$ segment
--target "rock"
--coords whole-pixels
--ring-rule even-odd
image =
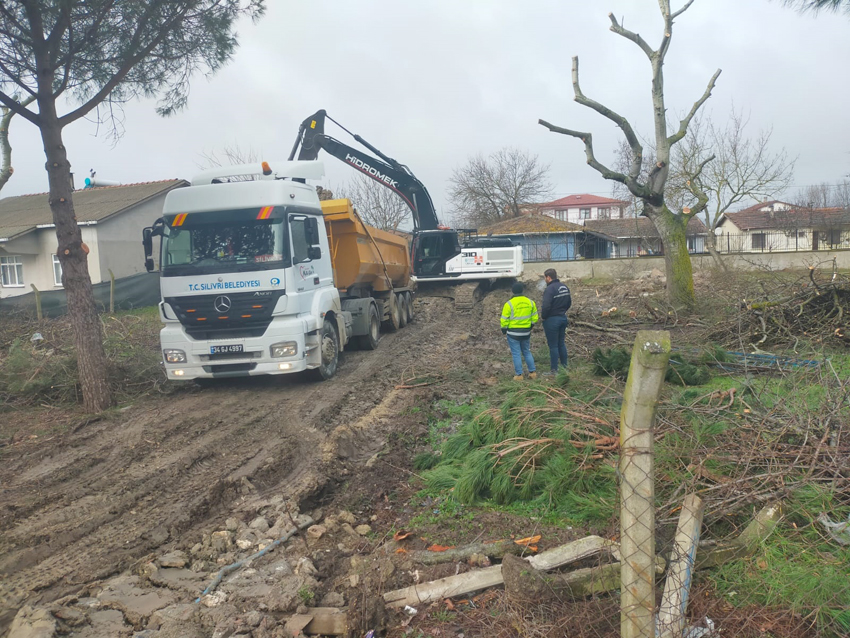
[[[87,616],[83,611],[68,607],[61,607],[53,611],[54,616],[70,627],[74,627],[82,625],[87,622]]]
[[[269,538],[265,538],[261,540],[260,540],[257,545],[258,551],[262,551],[263,550],[274,543],[274,539]]]
[[[356,519],[352,513],[346,510],[343,510],[338,513],[337,518],[340,521],[352,525],[356,523]]]
[[[343,607],[345,604],[345,600],[343,595],[339,593],[335,592],[328,592],[322,599],[320,603],[321,607]]]
[[[354,531],[361,536],[365,536],[371,533],[372,529],[370,525],[366,524],[362,524],[357,526]]]
[[[317,540],[327,532],[327,528],[322,525],[313,525],[307,529],[307,535],[311,538]]]
[[[295,575],[308,576],[314,576],[318,574],[318,571],[310,559],[306,557],[301,557],[298,561],[294,570]]]
[[[170,606],[156,611],[152,613],[148,622],[147,628],[152,629],[158,629],[167,623],[187,623],[195,621],[198,609],[197,605],[190,603],[183,603]]]
[[[351,588],[355,588],[359,586],[360,580],[360,575],[356,574],[351,574],[349,577],[349,585]]]
[[[210,538],[210,545],[213,550],[218,553],[223,553],[227,551],[231,544],[231,532],[224,530],[226,531],[221,531],[213,532]]]
[[[303,592],[314,591],[319,588],[319,584],[315,579],[310,576],[294,575],[282,578],[277,584],[274,589],[263,601],[268,605],[269,611],[287,613],[292,611],[299,605],[304,604],[302,598]]]
[[[281,559],[273,563],[266,565],[261,568],[261,572],[265,575],[276,580],[293,574],[293,570],[286,559]]]
[[[191,555],[196,555],[200,553],[203,549],[203,547],[202,543],[196,543],[190,550]]]
[[[238,519],[231,517],[226,519],[225,524],[225,529],[229,531],[235,532],[239,530],[241,523]]]
[[[123,637],[131,634],[132,628],[125,623],[123,615],[119,610],[108,610],[93,612],[90,616],[90,626],[86,626],[77,631],[73,635],[77,638],[99,638],[108,636],[113,637]]]
[[[216,607],[226,601],[227,597],[227,594],[220,590],[218,590],[213,592],[202,597],[200,603],[209,608]]]
[[[129,623],[140,629],[153,612],[173,604],[176,600],[176,596],[168,590],[143,588],[138,586],[138,578],[134,577],[119,577],[109,582],[106,587],[98,596],[104,607],[120,611]]]
[[[264,615],[258,611],[250,611],[245,615],[244,619],[247,624],[252,627],[256,627],[259,626],[263,619]]]
[[[153,562],[148,562],[141,565],[138,569],[138,573],[141,578],[150,580],[155,579],[158,572],[160,568]]]
[[[237,547],[242,550],[247,550],[253,547],[254,543],[250,540],[244,539],[237,539],[236,542]]]
[[[294,521],[296,525],[300,528],[312,522],[313,520],[308,514],[299,513],[294,517]]]
[[[359,538],[359,535],[350,524],[346,523],[342,523],[340,527],[347,535],[357,538]]]
[[[157,560],[160,567],[183,569],[189,562],[189,559],[185,552],[178,550],[164,555]]]
[[[252,545],[256,544],[260,537],[256,530],[246,528],[239,532],[236,537],[237,541],[240,540],[245,540],[250,541]]]
[[[12,624],[7,638],[54,638],[57,627],[57,621],[48,610],[41,608],[34,608],[26,605],[17,612]]]
[[[265,533],[270,529],[270,525],[266,518],[259,516],[252,521],[249,525],[250,529],[256,530],[261,533]]]

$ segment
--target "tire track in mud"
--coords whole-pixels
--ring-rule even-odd
[[[258,477],[258,484],[272,487],[287,498],[302,498],[321,487],[331,478],[323,474],[321,449],[329,431],[370,411],[399,380],[402,372],[418,361],[420,348],[436,337],[438,327],[418,321],[397,333],[384,336],[376,352],[347,352],[337,377],[328,383],[310,383],[295,379],[253,379],[168,397],[149,398],[123,412],[57,438],[48,445],[23,447],[0,468],[0,618],[0,636],[21,604],[50,601],[123,569],[142,556],[164,545],[174,546],[187,530],[206,527],[238,497],[241,478]]]

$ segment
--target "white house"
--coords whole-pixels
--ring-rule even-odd
[[[628,202],[589,194],[575,194],[547,203],[538,205],[537,209],[540,213],[561,221],[565,221],[582,225],[588,220],[611,219],[624,219],[624,213],[629,204]]]
[[[717,225],[717,248],[722,252],[780,252],[800,250],[829,250],[850,247],[850,211],[839,207],[829,208],[818,208],[798,207],[781,201],[767,201],[740,211],[723,215]]]
[[[75,191],[73,197],[75,212],[82,234],[82,238],[89,248],[88,265],[93,284],[110,280],[110,270],[117,279],[145,271],[142,243],[142,229],[150,225],[161,215],[165,196],[172,189],[188,185],[184,179],[169,180],[126,185],[93,188]],[[0,198],[0,297],[18,296],[32,291],[31,284],[41,291],[62,289],[61,268],[56,255],[58,243],[46,193]]]

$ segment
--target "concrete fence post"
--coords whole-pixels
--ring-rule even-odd
[[[41,297],[40,291],[34,284],[30,284],[33,291],[36,305],[37,318],[40,322],[43,318],[43,313]]]
[[[639,331],[635,340],[621,414],[620,429],[620,458],[619,469],[621,485],[620,526],[620,549],[622,556],[621,579],[621,638],[655,638],[655,508],[653,446],[653,427],[658,397],[664,380],[671,349],[670,337],[668,331]]]

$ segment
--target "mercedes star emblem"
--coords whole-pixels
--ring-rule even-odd
[[[231,308],[232,304],[230,298],[226,296],[220,296],[215,299],[214,304],[215,310],[222,314],[228,312]]]

